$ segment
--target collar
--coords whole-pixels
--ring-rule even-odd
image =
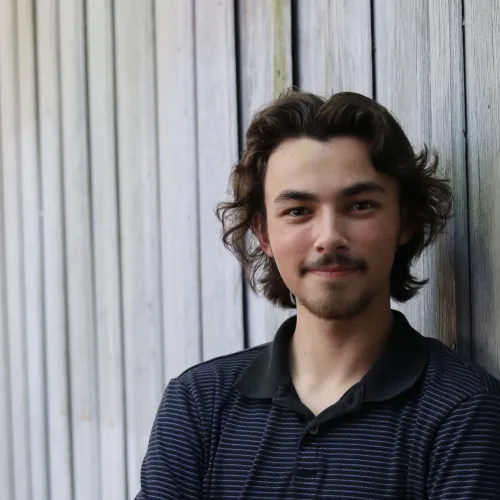
[[[426,367],[429,355],[428,344],[423,336],[412,328],[403,314],[393,309],[394,323],[383,351],[363,379],[363,400],[370,402],[384,401],[396,396],[410,388],[414,385]],[[285,321],[278,330],[273,341],[265,345],[263,349],[247,368],[236,382],[235,386],[242,394],[250,398],[261,399],[272,399],[279,388],[284,386],[290,378],[288,359],[288,346],[296,325],[296,315]]]

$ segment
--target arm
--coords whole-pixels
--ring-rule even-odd
[[[452,410],[439,429],[430,455],[428,485],[428,500],[500,500],[500,396],[492,394],[480,394],[466,400]]]
[[[202,486],[204,470],[204,452],[201,434],[201,423],[196,405],[187,390],[178,380],[174,379],[167,386],[154,423],[146,455],[142,465],[141,474],[141,489],[135,500],[160,500],[203,499]]]

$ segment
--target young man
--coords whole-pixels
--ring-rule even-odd
[[[387,110],[370,99],[354,93],[342,93],[325,100],[309,93],[289,92],[256,115],[247,132],[245,152],[231,174],[233,199],[219,205],[218,213],[224,228],[223,241],[241,261],[251,285],[280,307],[297,307],[297,315],[283,323],[272,343],[212,360],[191,368],[169,383],[157,416],[142,470],[140,500],[181,499],[388,499],[475,500],[500,499],[500,382],[473,364],[463,360],[439,342],[415,332],[402,314],[391,310],[390,298],[403,302],[413,297],[424,283],[411,275],[411,264],[442,231],[451,212],[451,190],[445,181],[435,178],[437,159],[425,150],[417,156],[399,125]],[[249,247],[247,233],[255,234],[258,244]]]

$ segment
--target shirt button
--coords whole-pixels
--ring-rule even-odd
[[[280,386],[276,392],[273,396],[272,400],[273,404],[276,404],[276,401],[286,395],[286,390]]]
[[[316,426],[312,428],[309,431],[309,432],[311,435],[315,435],[317,434],[319,430],[319,426]]]

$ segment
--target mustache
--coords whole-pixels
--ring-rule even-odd
[[[303,265],[300,270],[301,274],[304,274],[313,270],[327,266],[335,266],[333,265],[343,266],[354,269],[367,270],[367,262],[360,258],[349,257],[344,254],[338,252],[333,254],[325,254],[313,262]]]

